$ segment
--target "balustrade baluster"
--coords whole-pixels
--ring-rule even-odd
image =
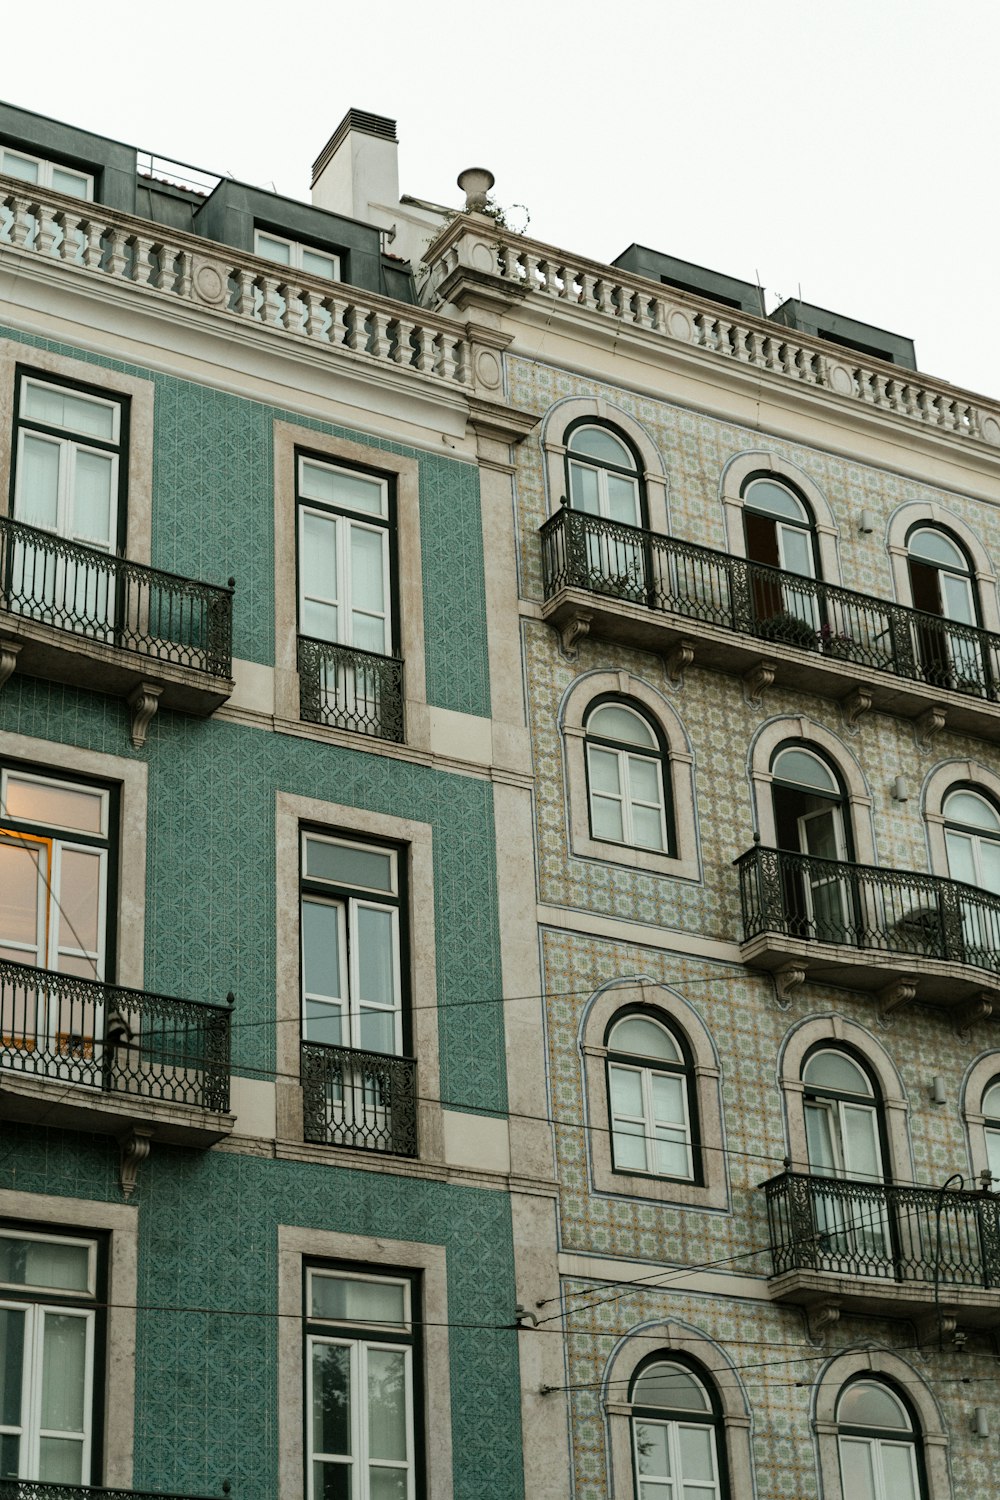
[[[372,330],[370,352],[374,357],[384,359],[388,358],[390,348],[388,334],[389,315],[381,311],[373,311],[371,316]]]
[[[471,384],[473,380],[471,357],[471,348],[469,340],[459,340],[456,346],[457,356],[457,366],[455,378],[458,383],[465,385]]]
[[[456,364],[453,341],[450,335],[442,333],[437,336],[440,352],[439,360],[435,371],[444,379],[451,380],[455,379]]]
[[[105,263],[104,268],[111,277],[119,279],[124,277],[128,263],[126,251],[126,237],[123,231],[114,225],[108,227],[104,237],[105,241]]]
[[[366,312],[356,304],[349,304],[347,310],[347,326],[348,330],[346,342],[348,347],[352,350],[360,352],[364,351],[367,345]]]
[[[192,281],[193,269],[191,251],[183,250],[178,254],[179,266],[179,275],[176,286],[176,294],[181,298],[190,299],[192,295]]]
[[[133,278],[137,284],[144,285],[150,284],[152,277],[152,270],[150,256],[153,246],[153,241],[149,238],[137,235],[134,238]]]
[[[262,294],[262,301],[260,311],[261,321],[266,325],[272,327],[281,327],[282,310],[279,295],[279,282],[277,278],[263,275],[259,278]]]
[[[37,230],[34,247],[37,252],[45,256],[52,255],[55,247],[58,228],[53,211],[46,203],[39,201],[33,205],[37,226]]]
[[[78,212],[63,209],[56,216],[62,235],[58,249],[59,258],[65,261],[74,261],[78,256],[80,245],[78,234],[79,216]]]
[[[395,339],[391,357],[393,362],[399,365],[410,366],[413,362],[414,350],[411,343],[411,339],[415,331],[415,326],[413,322],[401,319],[397,319],[395,323]]]

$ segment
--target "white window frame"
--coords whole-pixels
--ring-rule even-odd
[[[333,282],[342,281],[342,260],[339,254],[265,230],[254,227],[254,254],[279,266],[285,266],[284,262],[276,260],[260,247],[261,238],[269,239],[276,243],[285,245],[289,248],[290,256],[286,269],[304,272],[304,274],[320,276]],[[320,272],[305,270],[302,263],[304,252],[323,256],[333,262],[335,267],[335,274],[327,278]]]
[[[589,818],[591,838],[596,842],[641,850],[670,859],[670,840],[666,817],[667,791],[664,778],[671,773],[669,758],[662,748],[647,751],[639,747],[629,748],[623,743],[616,743],[589,728],[590,720],[602,707],[613,706],[628,711],[656,739],[656,731],[648,721],[625,701],[610,700],[608,704],[599,703],[589,711],[585,720]],[[631,767],[633,760],[656,766],[659,799],[654,803],[632,794]],[[623,837],[619,840],[596,832],[595,802],[601,799],[619,804],[621,811]],[[633,823],[633,811],[635,807],[656,810],[659,816],[660,847],[636,842]],[[614,757],[617,765],[618,794],[594,790],[593,757],[595,751]]]
[[[637,1060],[633,1063],[620,1062],[617,1055],[608,1059],[608,1094],[612,1152],[615,1170],[692,1183],[695,1179],[690,1114],[688,1069],[679,1067],[675,1070],[659,1067],[654,1062]],[[664,1129],[664,1123],[655,1120],[653,1097],[653,1081],[657,1076],[680,1080],[683,1106],[683,1144],[685,1153],[686,1169],[681,1175],[660,1171],[657,1162],[657,1150],[660,1140],[656,1130],[659,1122]],[[619,1166],[616,1124],[641,1124],[647,1164],[645,1168]],[[643,1110],[641,1116],[631,1116],[615,1110],[613,1080],[615,1072],[639,1074]],[[670,1128],[676,1132],[680,1126],[672,1124]],[[622,1132],[626,1139],[636,1139]],[[609,1052],[613,1051],[613,1045],[609,1045]]]
[[[51,445],[59,451],[56,521],[54,527],[37,527],[53,534],[112,555],[117,549],[120,518],[121,426],[122,402],[60,383],[50,382],[25,374],[21,379],[17,418],[17,443],[13,508],[14,519],[19,519],[23,500],[22,481],[25,470],[24,447],[28,438]],[[51,423],[45,423],[24,413],[25,391],[32,387],[69,393],[77,399],[110,408],[113,414],[113,436],[105,442],[99,444],[73,428]],[[75,457],[82,452],[110,459],[111,472],[108,540],[99,541],[81,534],[75,524]],[[68,435],[61,437],[45,429],[54,427]]]
[[[652,1418],[644,1416],[633,1416],[631,1421],[636,1492],[639,1500],[643,1500],[647,1485],[666,1488],[671,1500],[695,1491],[706,1500],[722,1500],[721,1479],[719,1471],[717,1425],[712,1422],[681,1421],[675,1418]],[[708,1430],[712,1436],[711,1451],[713,1463],[713,1478],[711,1482],[689,1480],[684,1473],[679,1438],[680,1431],[688,1428],[700,1431]],[[639,1424],[665,1429],[670,1473],[664,1476],[639,1474],[638,1429]]]
[[[302,623],[304,605],[308,597],[322,603],[335,605],[338,612],[336,643],[358,649],[353,640],[353,583],[350,562],[350,538],[354,528],[377,534],[381,540],[383,598],[386,606],[381,615],[371,610],[363,611],[372,618],[381,618],[383,622],[385,649],[380,655],[392,656],[395,617],[391,570],[391,538],[392,522],[388,480],[377,475],[364,473],[362,477],[380,490],[381,508],[378,516],[355,509],[345,501],[326,501],[307,493],[306,465],[312,465],[336,475],[340,473],[354,477],[354,470],[301,453],[297,457],[297,532],[299,633],[305,635]],[[310,514],[334,525],[337,564],[336,595],[332,599],[306,595],[302,562],[303,533],[302,514]]]
[[[24,161],[33,163],[39,168],[37,181],[33,184],[24,179],[17,178],[18,181],[25,181],[26,186],[35,186],[53,191],[61,191],[53,186],[53,173],[58,170],[79,178],[86,183],[86,192],[80,201],[93,201],[94,189],[94,179],[93,175],[54,159],[40,157],[14,147],[3,145],[0,148],[3,156],[10,155]]]

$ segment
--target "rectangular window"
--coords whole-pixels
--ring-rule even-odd
[[[328,279],[339,281],[341,277],[341,264],[339,256],[331,252],[318,250],[306,244],[257,229],[255,233],[254,250],[256,254],[286,267]]]
[[[46,188],[87,201],[93,200],[94,192],[94,177],[56,161],[38,157],[6,147],[0,147],[0,173],[40,187]]]
[[[307,1500],[415,1500],[415,1401],[413,1365],[416,1339],[412,1308],[416,1291],[413,1276],[378,1276],[348,1268],[311,1266],[306,1269],[305,1302],[305,1384]]]
[[[71,980],[104,981],[113,967],[109,953],[111,848],[116,809],[114,789],[94,783],[60,779],[45,773],[0,765],[0,1063],[22,1071],[54,1075],[81,1082],[99,1082],[104,1018],[103,992]],[[35,977],[34,970],[48,971],[44,981]],[[54,975],[68,976],[61,984]]]
[[[127,462],[127,402],[20,371],[17,380],[14,456],[13,519],[71,545],[67,547],[19,534],[10,552],[10,607],[23,614],[102,639],[111,638],[115,607],[114,575],[108,559],[121,551]]]
[[[92,1481],[95,1394],[101,1383],[94,1378],[103,1260],[99,1239],[34,1232],[9,1224],[0,1228],[0,1479],[24,1479],[71,1485],[89,1485]]]

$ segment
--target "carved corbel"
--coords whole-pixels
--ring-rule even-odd
[[[804,983],[806,976],[806,969],[802,964],[791,962],[783,966],[774,972],[774,980],[777,1004],[782,1009],[788,1009],[791,1003],[794,992]]]
[[[895,979],[879,991],[879,1018],[883,1025],[887,1025],[898,1010],[915,999],[917,987],[916,979]]]
[[[4,686],[15,670],[18,655],[22,648],[22,643],[8,638],[0,639],[0,689]]]
[[[569,660],[575,660],[578,654],[577,643],[589,634],[592,618],[591,614],[580,611],[574,611],[563,623],[559,628],[560,642],[563,655]]]
[[[966,1335],[957,1331],[957,1310],[953,1307],[943,1306],[926,1312],[914,1320],[918,1344],[922,1346],[940,1342],[946,1339],[960,1347],[966,1342]]]
[[[844,722],[846,727],[850,733],[854,734],[858,732],[860,719],[872,708],[872,696],[871,692],[861,687],[857,687],[842,701],[841,706]]]
[[[126,1199],[130,1198],[136,1186],[139,1165],[149,1156],[153,1133],[152,1129],[136,1126],[120,1138],[120,1183],[122,1194]]]
[[[761,707],[763,692],[773,684],[778,664],[772,661],[761,660],[749,668],[742,676],[744,699],[748,706],[756,709]]]
[[[680,689],[683,685],[684,670],[693,663],[695,652],[694,643],[689,640],[681,640],[676,642],[664,658],[664,663],[667,679],[671,686]]]
[[[811,1304],[806,1308],[809,1336],[815,1342],[823,1342],[827,1331],[839,1322],[841,1310],[841,1300],[831,1297]]]
[[[941,705],[934,705],[929,708],[914,721],[914,728],[915,740],[918,748],[925,749],[929,748],[933,740],[945,726],[947,715],[947,709]]]
[[[134,748],[140,749],[145,745],[149,726],[158,706],[158,702],[163,690],[161,686],[146,682],[141,682],[130,695],[128,701],[132,713],[131,726],[131,737]]]
[[[971,1027],[978,1022],[986,1020],[991,1016],[998,997],[995,992],[984,991],[972,997],[955,1011],[955,1028],[958,1035],[963,1041],[968,1039]]]

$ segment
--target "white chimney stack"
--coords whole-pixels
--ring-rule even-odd
[[[351,108],[346,114],[314,163],[312,185],[312,202],[316,207],[351,218],[390,229],[399,203],[399,191],[396,124],[394,120]]]

